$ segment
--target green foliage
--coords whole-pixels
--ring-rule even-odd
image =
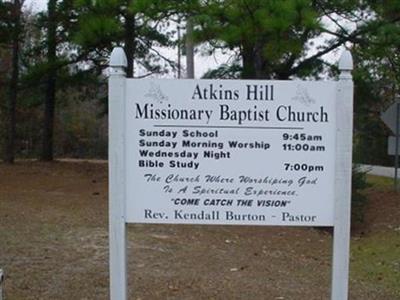
[[[10,40],[12,36],[13,21],[12,10],[12,3],[10,2],[5,2],[2,0],[0,0],[0,45],[5,44],[7,44]]]
[[[384,190],[393,189],[394,183],[394,182],[393,178],[388,177],[378,176],[368,174],[367,177],[367,183],[375,190]]]
[[[358,37],[352,51],[355,61],[356,68],[354,72],[355,88],[355,142],[355,158],[357,162],[382,165],[393,165],[393,158],[387,155],[387,138],[391,133],[381,120],[380,115],[394,100],[400,91],[400,58],[398,50],[400,46],[400,6],[397,1],[385,1],[381,2],[371,1],[370,3],[374,16],[369,18],[366,28]]]
[[[372,77],[370,72],[367,72],[365,68],[361,67],[356,63],[357,68],[354,73],[355,89],[355,108],[354,121],[355,133],[354,146],[355,150],[354,155],[354,161],[358,163],[363,163],[375,165],[391,165],[393,161],[391,157],[387,154],[387,136],[391,134],[389,130],[380,119],[381,112],[390,101],[387,87],[385,87],[385,83]],[[357,55],[356,59],[358,63]]]
[[[155,10],[153,1],[102,0],[98,1],[78,0],[74,6],[77,18],[77,29],[73,35],[73,41],[83,50],[93,54],[91,56],[97,59],[96,64],[101,68],[105,67],[110,53],[113,47],[117,45],[124,45],[128,60],[128,71],[133,72],[133,59],[141,68],[150,73],[159,73],[166,72],[169,67],[174,67],[174,63],[161,55],[155,46],[168,46],[172,45],[169,37],[170,33],[168,28],[162,25],[166,17],[164,9],[165,5],[161,5]]]
[[[343,1],[333,1],[332,3],[323,1],[293,0],[280,1],[258,0],[243,1],[239,0],[209,0],[200,5],[198,11],[194,15],[194,19],[197,24],[196,36],[199,41],[207,41],[214,45],[216,49],[222,47],[237,49],[243,63],[242,78],[266,78],[287,79],[293,76],[304,77],[316,75],[315,71],[321,71],[324,65],[321,59],[322,55],[330,52],[342,45],[348,39],[346,31],[340,33],[331,30],[325,22],[321,22],[322,18],[334,12],[338,15],[349,13],[357,7],[357,1],[348,1],[345,6]],[[318,48],[316,53],[311,56],[307,55],[314,38],[320,37],[324,33],[329,33],[330,37]],[[344,31],[340,27],[337,31]],[[352,18],[350,13],[348,18]]]
[[[236,64],[232,64],[228,65],[229,64],[223,64],[218,67],[218,68],[207,71],[202,77],[204,79],[239,79],[241,75],[242,69],[242,68],[237,62]]]
[[[75,41],[83,47],[90,47],[93,45],[100,46],[98,45],[112,44],[115,38],[122,35],[122,29],[120,25],[116,19],[105,18],[101,15],[96,15],[90,18],[82,18],[80,21],[80,31],[75,34]]]
[[[352,219],[352,224],[362,223],[364,219],[364,215],[367,202],[367,198],[363,192],[363,191],[369,186],[366,179],[366,173],[360,170],[358,166],[353,165],[352,172],[352,197],[351,201]]]

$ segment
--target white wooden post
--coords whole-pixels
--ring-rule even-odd
[[[109,92],[108,96],[109,106],[109,207],[109,234],[110,276],[110,299],[115,300],[127,300],[126,233],[125,210],[125,180],[126,176],[125,167],[125,91],[126,77],[125,68],[127,64],[126,56],[122,48],[118,47],[113,49],[110,59],[109,68],[110,72],[109,77]]]
[[[333,256],[332,283],[331,300],[348,300],[349,263],[350,239],[351,190],[352,162],[352,142],[353,120],[353,84],[351,72],[353,69],[353,63],[351,53],[346,50],[342,55],[339,61],[339,66],[340,74],[337,89],[336,118],[336,149],[335,182],[335,210],[334,223]]]
[[[3,288],[4,278],[4,274],[2,269],[0,269],[0,300],[3,300]]]

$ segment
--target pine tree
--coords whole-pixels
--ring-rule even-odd
[[[334,24],[334,17],[330,22],[322,21],[334,15],[338,18],[344,16],[349,19],[354,19],[353,13],[359,9],[357,1],[322,1],[300,0],[272,1],[268,0],[223,0],[211,0],[202,2],[193,13],[197,26],[197,38],[201,41],[206,41],[210,43],[213,49],[226,48],[238,51],[242,67],[242,78],[287,79],[295,75],[300,77],[320,74],[324,65],[322,56],[337,49],[347,41],[353,41],[357,38],[359,31],[348,30],[339,23],[333,31],[327,23]],[[310,50],[316,38],[320,38],[320,44],[311,55]]]
[[[47,38],[46,42],[47,54],[48,72],[46,82],[45,109],[43,128],[43,146],[40,160],[49,161],[53,160],[53,143],[54,121],[56,98],[56,91],[57,71],[55,66],[57,57],[57,21],[56,17],[57,11],[57,0],[49,0],[47,10],[48,17],[47,20]]]
[[[169,65],[174,67],[174,62],[166,58],[157,50],[155,46],[166,46],[171,45],[168,30],[164,23],[159,21],[166,16],[162,13],[164,10],[162,3],[155,11],[152,1],[130,0],[102,0],[96,1],[82,0],[78,0],[75,7],[78,15],[78,22],[79,28],[74,37],[74,41],[84,49],[88,49],[97,59],[97,63],[105,67],[110,53],[113,47],[120,44],[124,47],[127,58],[127,77],[133,77],[135,72],[134,69],[134,63],[147,72],[144,76],[156,73],[165,72]]]
[[[11,76],[8,87],[6,111],[6,123],[5,121],[6,128],[5,141],[4,162],[14,164],[15,156],[16,126],[16,110],[19,86],[19,76],[20,44],[22,29],[22,10],[23,0],[15,0],[11,3],[0,3],[2,15],[4,15],[3,23],[1,25],[3,33],[6,35],[9,30],[8,36],[12,51]]]

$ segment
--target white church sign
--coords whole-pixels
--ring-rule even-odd
[[[126,157],[127,175],[126,222],[155,223],[276,225],[333,226],[334,186],[335,123],[335,82],[207,80],[129,80],[126,86]]]
[[[351,177],[352,97],[353,89],[351,75],[352,63],[350,54],[345,52],[339,65],[341,72],[340,81],[266,81],[244,80],[196,80],[126,79],[123,69],[126,63],[122,48],[115,48],[111,57],[109,92],[110,143],[109,148],[110,180],[110,229],[111,299],[126,300],[125,224],[131,223],[212,224],[239,225],[326,226],[334,226],[334,257],[332,299],[347,299]]]

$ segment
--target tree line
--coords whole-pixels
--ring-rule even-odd
[[[106,104],[104,71],[107,66],[108,58],[113,46],[123,46],[127,56],[127,77],[159,76],[180,70],[180,63],[163,55],[162,48],[185,49],[183,40],[177,38],[176,26],[187,26],[185,40],[195,44],[197,49],[205,55],[213,55],[220,51],[231,54],[230,61],[204,73],[203,78],[289,79],[324,78],[337,76],[338,70],[330,57],[345,47],[350,48],[355,59],[354,77],[356,85],[355,103],[356,157],[362,161],[386,163],[389,159],[384,152],[386,130],[379,120],[379,112],[398,95],[399,80],[400,6],[399,1],[323,0],[117,0],[48,0],[47,9],[39,12],[29,11],[23,0],[0,0],[0,108],[3,161],[13,163],[16,156],[21,155],[21,140],[19,132],[25,130],[35,136],[34,143],[41,142],[36,154],[41,160],[50,161],[54,158],[54,131],[57,126],[56,113],[61,105],[75,96],[84,99],[90,94],[99,101],[97,105],[105,110]],[[36,112],[35,121],[24,127],[20,126],[25,114]]]

